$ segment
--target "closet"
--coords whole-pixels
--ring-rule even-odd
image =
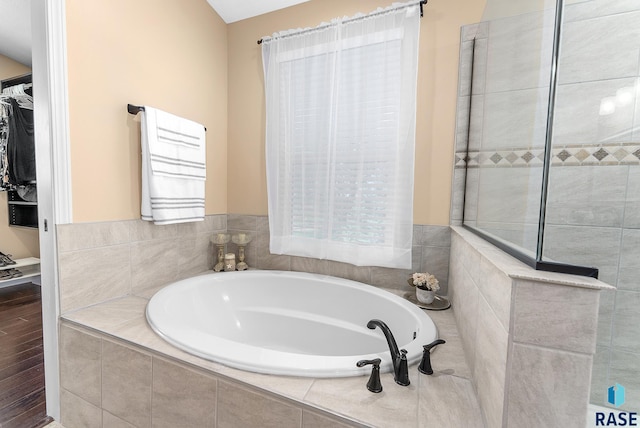
[[[37,193],[36,189],[32,78],[30,73],[0,81],[0,191],[2,203],[0,208],[7,216],[0,225],[0,428],[30,428],[41,427],[51,420],[46,413],[43,340],[42,335],[42,308],[39,265]],[[14,251],[18,257],[10,256]]]
[[[33,110],[33,90],[31,73],[0,80],[0,191],[6,192],[7,226],[11,229],[4,229],[4,225],[0,225],[5,236],[0,239],[0,259],[15,250],[11,248],[16,241],[31,242],[31,249],[16,249],[21,253],[32,253],[38,251],[36,243],[37,239],[38,218]],[[5,264],[0,262],[0,289],[15,284],[31,282],[39,283],[39,259],[35,257],[20,257],[15,264]],[[11,230],[13,228],[24,228],[32,230],[22,232]]]
[[[31,73],[2,81],[0,95],[0,157],[0,187],[8,193],[9,224],[15,226],[38,228],[36,182],[35,153],[33,120],[32,77]]]

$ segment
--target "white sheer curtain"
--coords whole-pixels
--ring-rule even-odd
[[[394,6],[366,16],[332,21],[314,29],[280,33],[262,43],[266,98],[266,153],[270,243],[270,252],[275,253],[334,260],[359,265],[411,268],[411,264],[416,87],[420,12],[418,4]]]

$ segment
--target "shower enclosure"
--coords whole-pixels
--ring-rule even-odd
[[[463,225],[535,268],[597,277],[618,289],[601,293],[598,340],[592,375],[591,403],[601,406],[613,406],[607,403],[607,388],[617,383],[626,387],[626,401],[619,409],[637,411],[640,407],[640,244],[640,25],[640,0],[520,1],[505,2],[488,0],[482,22],[462,29],[454,187],[462,190],[454,194],[452,222]]]

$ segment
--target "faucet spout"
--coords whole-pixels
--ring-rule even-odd
[[[399,384],[405,386],[409,385],[410,383],[408,375],[408,367],[406,357],[406,352],[403,348],[402,352],[398,347],[395,339],[389,327],[383,321],[376,319],[372,319],[367,323],[367,327],[372,330],[379,326],[385,336],[391,355],[394,374],[394,380]]]

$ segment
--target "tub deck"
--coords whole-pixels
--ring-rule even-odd
[[[169,361],[204,372],[217,382],[216,420],[220,423],[235,418],[252,418],[251,411],[257,411],[256,418],[268,418],[264,407],[256,406],[256,395],[267,400],[266,408],[277,412],[270,416],[279,421],[292,417],[294,426],[306,427],[311,422],[323,421],[317,426],[428,427],[485,427],[471,379],[471,372],[466,362],[452,310],[428,311],[446,344],[438,347],[432,352],[433,376],[419,374],[416,363],[409,368],[411,385],[407,387],[396,385],[390,372],[382,374],[383,393],[371,394],[366,388],[367,376],[323,379],[267,375],[238,370],[196,357],[170,345],[150,329],[145,317],[145,309],[148,299],[135,296],[127,296],[98,305],[74,311],[62,316],[61,330],[69,330],[109,344],[113,343],[160,361]],[[65,374],[74,368],[69,366],[61,369],[63,397],[68,393],[75,400],[80,399],[74,379],[65,379]],[[86,408],[66,406],[63,398],[63,418],[76,418],[75,412],[87,412]],[[73,364],[75,355],[65,356],[65,352],[75,352],[61,345],[61,364]],[[104,413],[105,392],[92,403],[82,403],[96,407],[101,404]],[[159,416],[154,413],[164,411],[154,406],[148,409],[150,421]],[[227,403],[233,391],[242,391],[234,397],[234,403]],[[247,403],[237,403],[246,397]],[[399,295],[397,290],[387,290]]]

